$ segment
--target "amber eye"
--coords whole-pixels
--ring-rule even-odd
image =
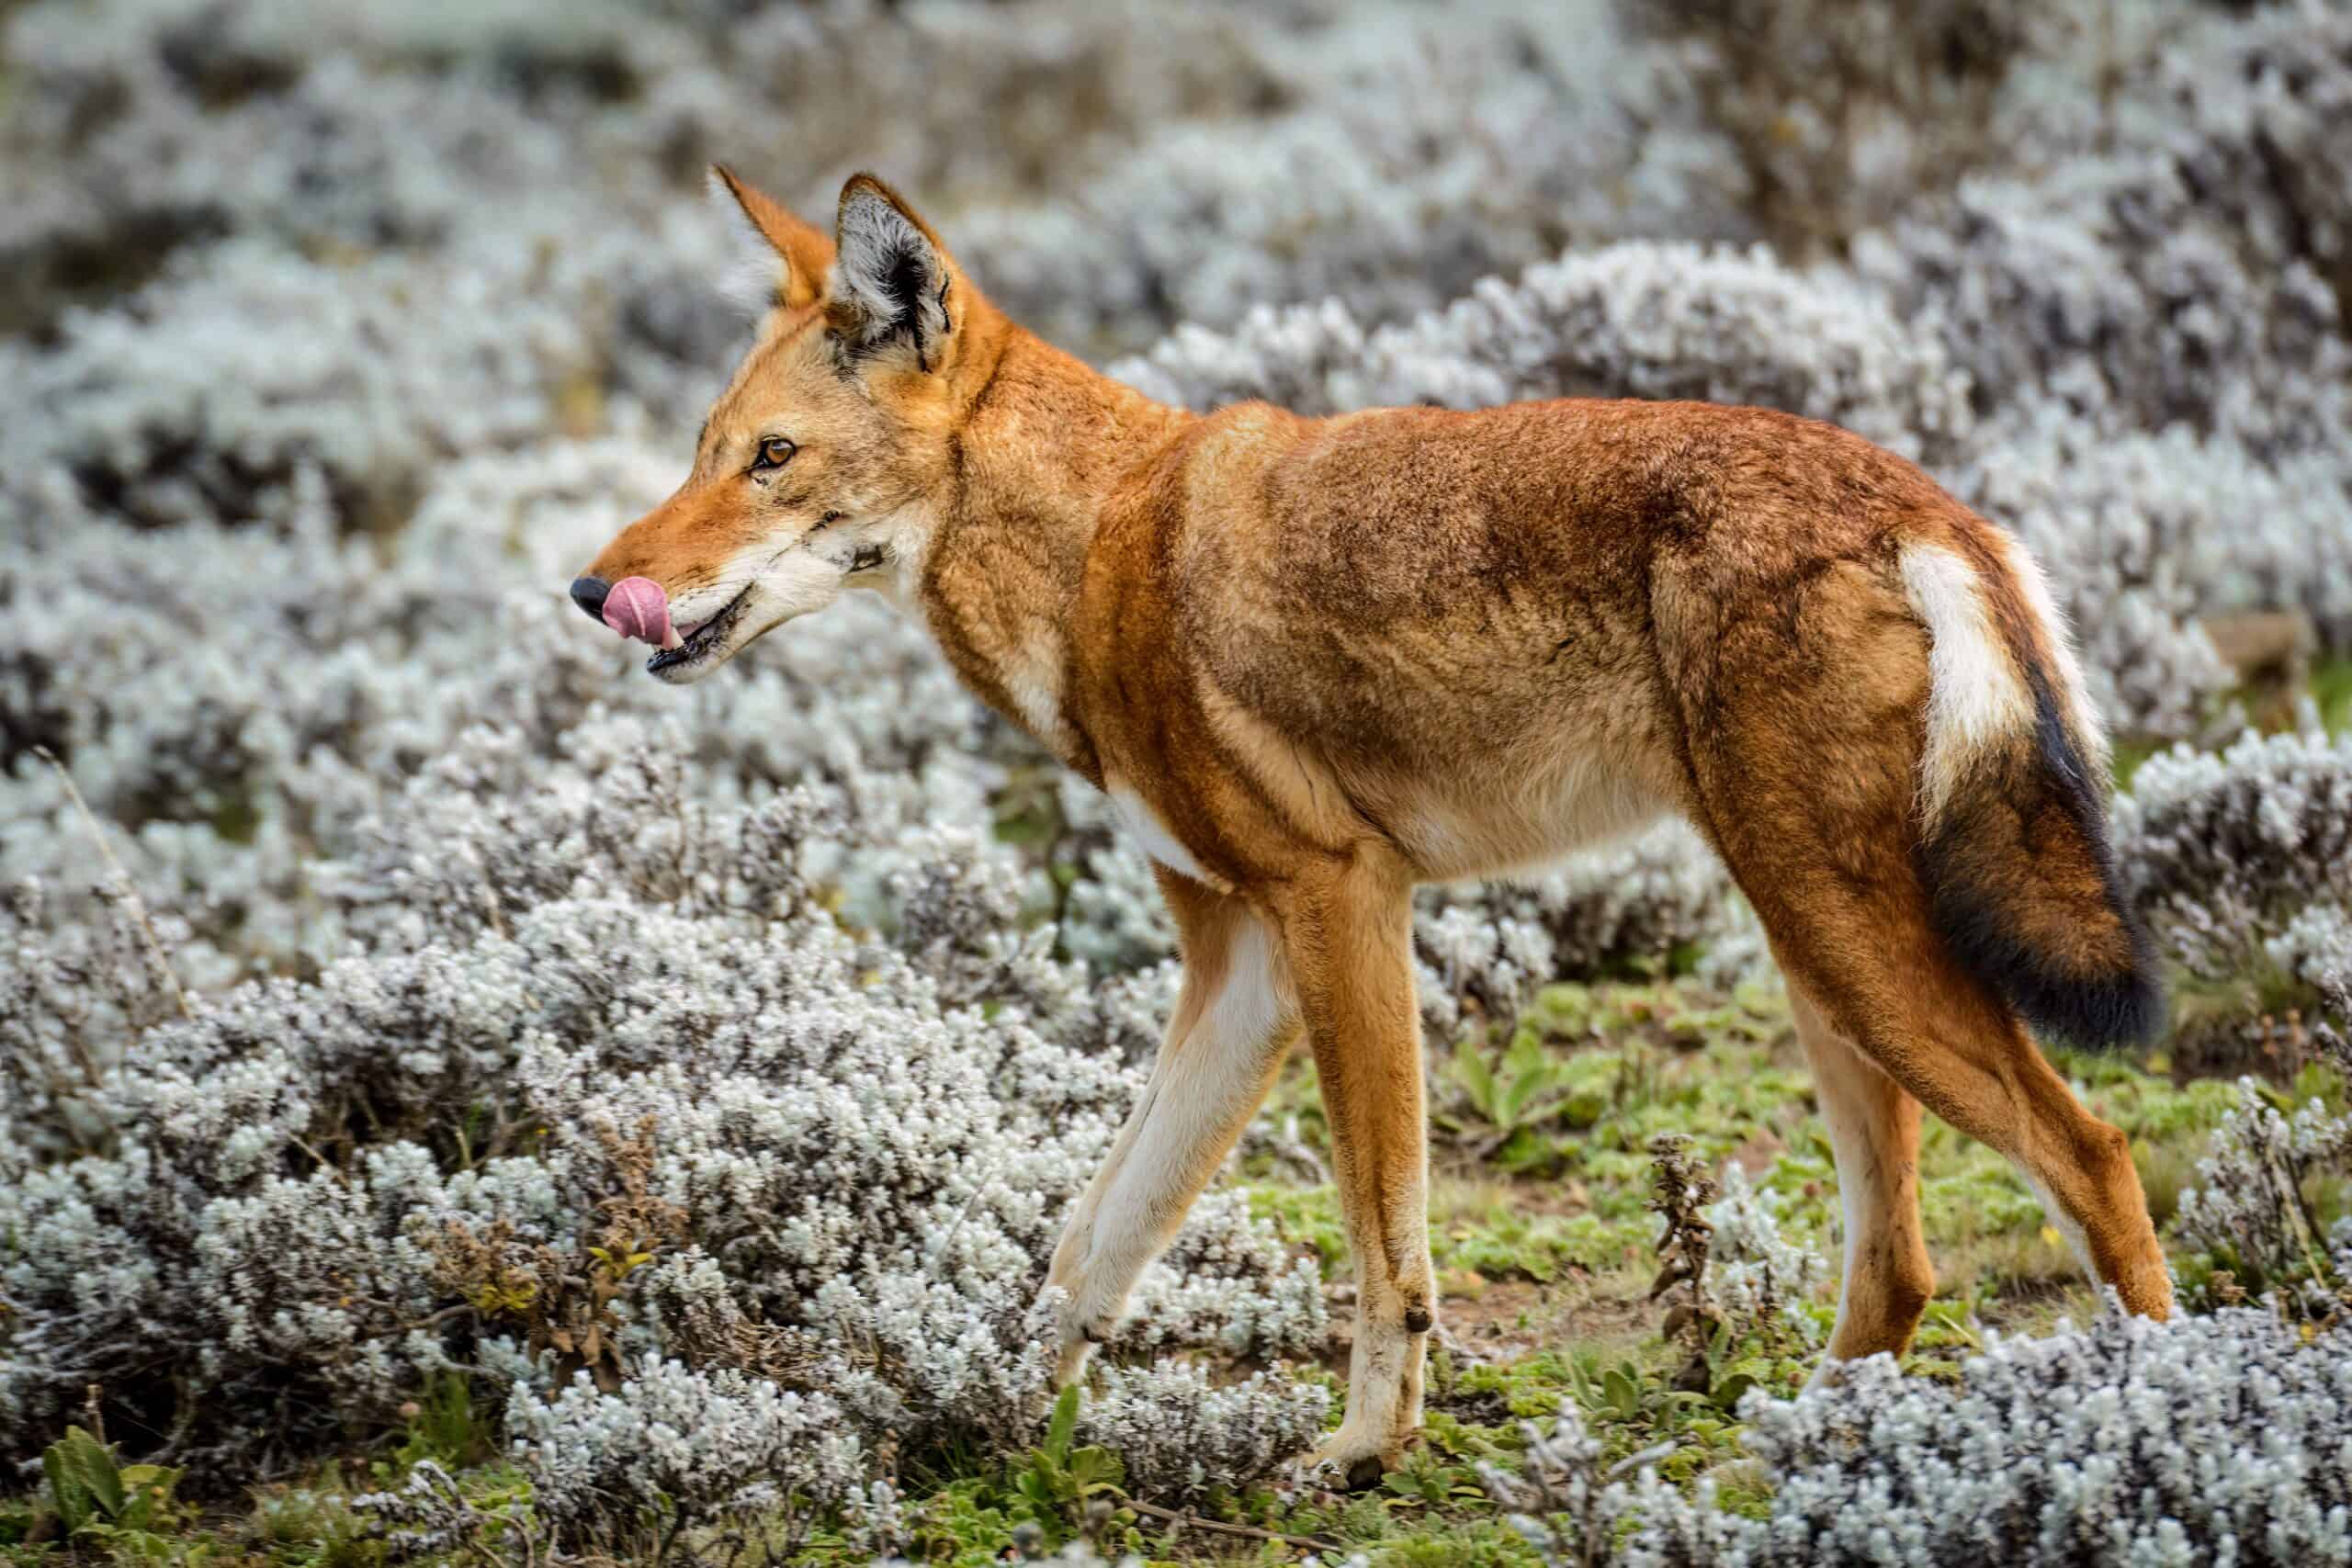
[[[760,441],[752,468],[755,472],[781,468],[791,458],[797,449],[794,443],[781,436],[766,436]]]

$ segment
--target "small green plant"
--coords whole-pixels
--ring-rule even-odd
[[[1383,1477],[1384,1506],[1391,1509],[1426,1509],[1433,1512],[1458,1508],[1483,1501],[1485,1495],[1475,1465],[1446,1461],[1426,1446],[1410,1453],[1404,1467]]]
[[[1119,1496],[1125,1471],[1117,1456],[1102,1447],[1073,1447],[1081,1391],[1075,1385],[1064,1390],[1056,1402],[1044,1443],[1030,1453],[1012,1477],[1015,1491],[1027,1502],[1038,1521],[1060,1526],[1068,1533],[1081,1529],[1095,1500]]]
[[[1714,1461],[1733,1453],[1741,1427],[1732,1407],[1756,1381],[1754,1374],[1727,1371],[1713,1388],[1681,1387],[1626,1359],[1603,1366],[1598,1359],[1578,1356],[1568,1360],[1569,1382],[1576,1404],[1589,1419],[1611,1453],[1627,1452],[1666,1440],[1672,1457],[1661,1460],[1660,1472],[1679,1483]]]
[[[1603,1422],[1629,1426],[1646,1426],[1655,1422],[1668,1403],[1668,1391],[1663,1383],[1647,1376],[1634,1360],[1622,1359],[1611,1366],[1589,1368],[1572,1359],[1569,1373],[1580,1404]]]
[[[152,1464],[121,1465],[112,1448],[76,1425],[42,1453],[50,1505],[68,1540],[91,1541],[119,1562],[197,1564],[209,1558],[209,1545],[176,1542],[165,1534],[177,1522],[173,1493],[182,1472]]]
[[[1604,1102],[1579,1083],[1566,1058],[1546,1047],[1536,1030],[1522,1027],[1492,1056],[1466,1040],[1456,1047],[1448,1068],[1449,1080],[1460,1090],[1460,1107],[1437,1118],[1442,1124],[1475,1145],[1481,1157],[1505,1146],[1519,1133],[1562,1118],[1573,1125],[1589,1125],[1600,1114]]]
[[[387,1557],[383,1541],[371,1538],[368,1523],[353,1512],[340,1463],[330,1461],[302,1483],[256,1489],[253,1508],[241,1531],[247,1551],[263,1552],[270,1562],[288,1568],[377,1568]]]
[[[379,1479],[405,1474],[420,1461],[433,1459],[455,1469],[481,1461],[495,1450],[494,1435],[490,1423],[474,1410],[466,1376],[452,1370],[435,1374],[420,1398],[402,1404],[400,1413],[409,1423],[404,1440]]]

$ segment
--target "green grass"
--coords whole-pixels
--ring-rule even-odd
[[[2352,728],[2352,659],[2323,659],[2315,664],[2309,680],[2312,697],[2318,709],[2324,726],[2330,734],[2341,734]]]

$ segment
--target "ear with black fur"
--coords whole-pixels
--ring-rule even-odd
[[[715,200],[742,225],[747,262],[741,276],[729,280],[729,292],[759,311],[772,308],[802,309],[820,299],[834,254],[833,240],[722,164],[712,164],[709,182]]]
[[[858,174],[843,186],[837,222],[837,262],[829,308],[836,330],[854,359],[903,351],[915,367],[929,373],[943,367],[960,311],[954,296],[956,273],[952,263],[933,231],[892,189],[871,175]]]

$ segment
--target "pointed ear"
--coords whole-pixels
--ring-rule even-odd
[[[747,299],[756,309],[779,308],[798,309],[813,304],[821,297],[835,252],[833,243],[821,230],[806,221],[723,164],[712,164],[709,184],[714,199],[740,223],[747,254],[743,276],[733,281],[729,292]]]
[[[836,330],[854,359],[901,351],[921,371],[933,371],[944,364],[964,302],[955,297],[959,274],[934,233],[891,188],[869,174],[858,174],[844,185],[837,220],[837,262],[828,308]]]

